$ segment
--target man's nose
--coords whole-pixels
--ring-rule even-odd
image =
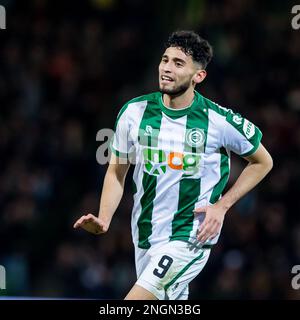
[[[169,61],[167,64],[166,62],[163,66],[162,70],[166,73],[171,73],[172,69],[171,67],[171,63]]]

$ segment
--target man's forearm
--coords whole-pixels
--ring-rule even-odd
[[[241,198],[258,184],[267,174],[271,170],[272,166],[270,163],[249,163],[242,172],[232,187],[228,191],[216,204],[223,207],[226,211],[233,205]]]
[[[124,186],[124,181],[119,181],[117,177],[113,172],[107,171],[104,181],[101,198],[100,205],[99,214],[99,218],[110,224],[112,218],[121,200],[123,194]]]

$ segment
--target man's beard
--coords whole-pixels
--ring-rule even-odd
[[[190,82],[188,81],[180,85],[179,86],[172,89],[163,89],[160,87],[159,91],[164,94],[167,94],[173,97],[179,96],[183,94],[183,93],[187,91],[190,86]]]

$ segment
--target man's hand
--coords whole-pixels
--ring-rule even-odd
[[[201,213],[205,213],[205,218],[199,229],[197,233],[197,238],[199,242],[203,243],[210,239],[214,238],[219,232],[223,222],[226,211],[226,210],[216,204],[213,204],[215,205],[204,207],[196,208],[194,211],[195,215],[197,215]]]
[[[78,219],[73,226],[75,229],[80,227],[89,232],[95,234],[100,234],[104,233],[108,230],[109,224],[97,217],[92,214],[87,214]]]

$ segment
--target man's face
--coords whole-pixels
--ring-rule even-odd
[[[162,57],[161,61],[159,65],[159,87],[161,92],[164,93],[175,96],[179,95],[183,93],[190,87],[193,85],[193,78],[197,71],[196,65],[194,63],[191,56],[186,54],[180,49],[176,47],[167,48]]]

